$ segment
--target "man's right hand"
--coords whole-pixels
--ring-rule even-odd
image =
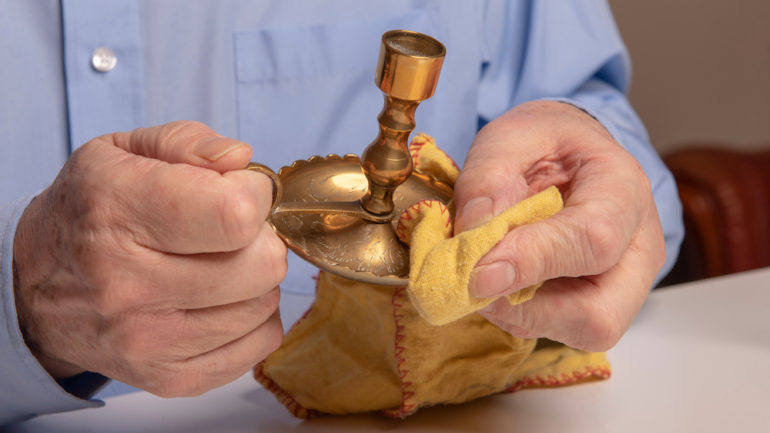
[[[265,222],[271,204],[272,184],[266,176],[244,169],[252,154],[249,145],[221,136],[199,123],[179,122],[95,138],[74,152],[52,185],[34,200],[23,213],[14,239],[15,291],[18,314],[27,345],[54,378],[64,378],[85,371],[97,372],[162,396],[193,396],[236,379],[278,347],[283,334],[278,312],[279,284],[286,272],[286,247]]]

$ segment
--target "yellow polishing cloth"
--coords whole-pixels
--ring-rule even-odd
[[[409,291],[410,299],[425,320],[434,325],[444,325],[476,311],[493,302],[496,298],[472,298],[468,292],[469,277],[477,262],[511,230],[518,226],[531,223],[548,217],[562,208],[562,199],[556,187],[550,187],[544,191],[517,204],[478,228],[451,237],[452,228],[450,214],[442,203],[435,201],[423,201],[406,210],[400,221],[404,229],[396,233],[412,233],[408,236],[403,236],[402,240],[410,245],[410,282]],[[518,291],[507,296],[508,301],[513,305],[530,300],[539,284]]]
[[[557,386],[610,376],[610,369],[603,353],[587,353],[545,340],[536,341],[513,337],[474,312],[493,300],[471,298],[467,293],[468,277],[476,262],[511,229],[552,215],[562,207],[561,197],[553,187],[514,206],[482,226],[452,238],[452,205],[434,201],[423,201],[402,212],[396,230],[400,239],[410,245],[411,264],[410,285],[406,288],[368,285],[321,272],[317,281],[315,303],[287,334],[281,347],[255,368],[255,378],[275,395],[297,417],[308,418],[321,413],[342,414],[377,411],[396,417],[407,416],[421,407],[439,404],[460,403],[491,394],[536,386]],[[420,134],[413,141],[410,148],[416,169],[452,184],[460,171],[428,135]],[[534,294],[536,287],[530,287],[507,297],[511,303],[525,302]]]
[[[510,231],[518,226],[535,222],[551,216],[563,208],[563,203],[557,187],[550,188],[513,206],[480,227],[452,237],[452,217],[446,205],[438,201],[428,200],[417,203],[404,211],[399,220],[397,231],[400,240],[410,245],[410,283],[408,291],[410,299],[425,320],[434,325],[443,325],[476,311],[493,302],[495,298],[472,298],[467,289],[471,272],[478,261]],[[433,138],[421,133],[414,138],[410,147],[415,169],[433,176],[453,185],[459,174],[457,167],[445,153],[438,148]],[[516,292],[507,296],[508,301],[514,305],[530,299],[539,285],[535,285]]]

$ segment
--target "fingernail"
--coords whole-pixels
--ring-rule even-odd
[[[481,225],[493,217],[494,207],[494,203],[492,199],[488,197],[476,197],[467,202],[463,208],[458,213],[456,225],[458,232],[466,231]]]
[[[247,145],[244,143],[238,142],[227,144],[230,140],[225,140],[219,137],[215,137],[199,143],[195,151],[196,155],[209,161],[214,162],[236,149]]]
[[[516,274],[514,268],[509,262],[503,261],[498,261],[490,264],[478,266],[471,272],[468,291],[471,296],[479,298],[485,298],[501,295],[512,287],[515,281]]]

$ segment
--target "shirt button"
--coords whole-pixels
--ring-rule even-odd
[[[94,50],[92,54],[91,61],[92,66],[96,71],[103,72],[108,72],[114,69],[117,63],[117,59],[113,51],[106,47],[99,47]]]

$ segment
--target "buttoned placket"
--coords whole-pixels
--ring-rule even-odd
[[[145,117],[142,62],[138,4],[135,0],[61,0],[70,146],[71,151],[98,135],[119,131],[128,131],[145,124]]]

